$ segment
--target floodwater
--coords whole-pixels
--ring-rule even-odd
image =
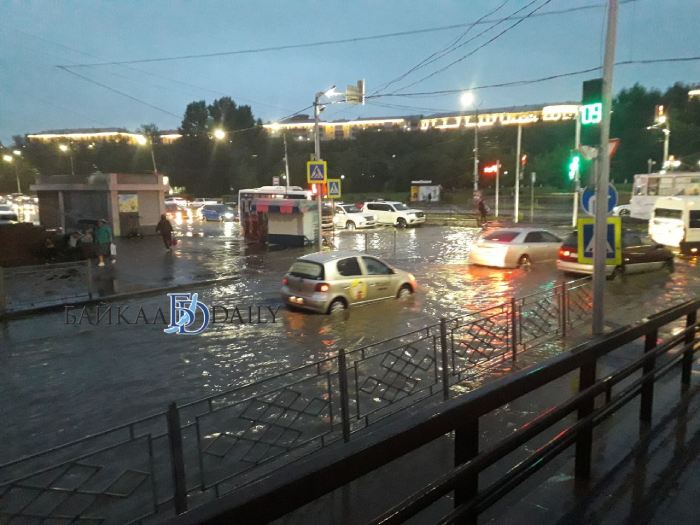
[[[335,317],[288,311],[281,305],[278,295],[281,278],[294,259],[309,250],[295,249],[270,251],[241,244],[235,223],[209,225],[185,224],[179,226],[180,244],[172,255],[166,254],[157,237],[120,245],[119,263],[103,278],[117,291],[178,284],[224,276],[231,280],[194,289],[205,304],[218,304],[242,314],[232,322],[215,324],[198,336],[165,335],[161,324],[117,324],[116,308],[121,305],[125,320],[133,320],[141,307],[149,321],[158,309],[168,312],[168,298],[163,294],[112,302],[112,323],[90,324],[85,316],[80,324],[67,324],[64,312],[41,315],[0,323],[0,419],[4,425],[0,462],[84,436],[151,413],[164,411],[171,401],[186,402],[252,382],[335,354],[340,348],[351,349],[376,342],[438,322],[440,317],[455,317],[504,302],[513,297],[546,290],[563,279],[552,262],[536,266],[530,271],[481,268],[467,265],[468,250],[482,230],[466,228],[428,226],[400,231],[384,229],[373,232],[341,232],[334,240],[336,248],[368,251],[417,276],[419,291],[406,301],[391,300],[354,309]],[[695,295],[700,285],[696,260],[678,261],[673,276],[665,272],[629,276],[608,285],[608,310],[618,323],[632,321]],[[94,323],[97,313],[93,306],[87,311]],[[70,314],[80,319],[79,309]]]

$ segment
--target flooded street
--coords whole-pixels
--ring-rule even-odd
[[[380,256],[397,267],[412,272],[418,280],[418,292],[406,301],[391,300],[352,309],[343,315],[329,316],[287,311],[278,296],[282,276],[296,257],[311,251],[307,249],[267,250],[241,245],[237,224],[178,225],[180,243],[172,256],[164,254],[158,238],[147,238],[120,245],[121,259],[104,280],[121,292],[144,287],[164,287],[199,280],[226,277],[229,281],[182,290],[199,292],[201,301],[244,312],[243,322],[215,323],[199,336],[186,337],[164,334],[162,324],[118,324],[115,315],[112,324],[66,324],[64,312],[27,317],[0,324],[0,420],[11,423],[5,427],[5,445],[0,453],[1,462],[162,410],[172,401],[185,402],[259,380],[334,354],[341,348],[352,349],[436,323],[440,317],[463,315],[528,294],[546,290],[566,278],[557,271],[553,262],[537,265],[530,271],[483,268],[467,265],[468,252],[481,229],[430,226],[399,231],[384,229],[367,234],[368,252]],[[696,260],[677,260],[674,274],[663,271],[628,277],[609,283],[607,309],[615,323],[629,322],[697,294],[700,282]],[[166,292],[114,302],[111,307],[129,307],[133,317],[142,306],[145,312],[168,311]],[[336,247],[343,250],[365,250],[364,232],[342,232],[335,238]]]

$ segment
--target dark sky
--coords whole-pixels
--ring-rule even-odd
[[[155,109],[55,68],[59,65],[186,55],[342,39],[473,22],[492,11],[497,11],[486,20],[507,16],[531,3],[521,14],[543,5],[537,13],[598,4],[594,9],[528,19],[461,62],[406,90],[410,92],[467,88],[471,86],[534,78],[601,65],[605,11],[600,0],[290,0],[220,1],[148,0],[21,1],[0,0],[0,141],[8,143],[12,135],[59,128],[120,126],[132,129],[152,121],[162,129],[177,128],[188,101],[231,95],[235,101],[251,105],[256,116],[271,122],[311,104],[314,93],[335,84],[341,88],[364,77],[369,94],[460,37],[465,28],[335,45],[208,58],[72,69],[81,74],[161,109]],[[700,0],[639,0],[621,5],[618,33],[617,60],[628,60],[700,55]],[[524,86],[478,91],[478,103],[484,108],[579,99],[581,81],[595,74]],[[458,94],[439,97],[377,99],[363,107],[334,104],[324,114],[325,119],[424,113],[460,109]],[[700,61],[674,64],[638,65],[615,68],[615,90],[636,82],[663,89],[676,81],[700,82]],[[515,22],[493,23],[474,26],[463,39],[483,35],[391,87],[392,92],[464,56]]]

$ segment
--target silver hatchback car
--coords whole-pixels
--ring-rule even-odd
[[[356,252],[320,252],[303,256],[294,262],[284,278],[281,293],[282,298],[288,306],[324,313],[331,313],[343,310],[350,306],[372,302],[389,298],[400,298],[415,293],[417,284],[415,277],[410,273],[394,268],[376,257]]]

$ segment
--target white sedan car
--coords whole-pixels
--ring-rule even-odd
[[[562,240],[552,233],[542,229],[513,227],[498,230],[488,233],[475,244],[469,256],[469,263],[478,265],[507,268],[529,268],[534,263],[556,260]]]
[[[375,216],[369,213],[365,213],[360,209],[353,205],[345,204],[335,205],[334,224],[336,228],[342,228],[350,230],[365,228],[371,228],[376,225]]]

